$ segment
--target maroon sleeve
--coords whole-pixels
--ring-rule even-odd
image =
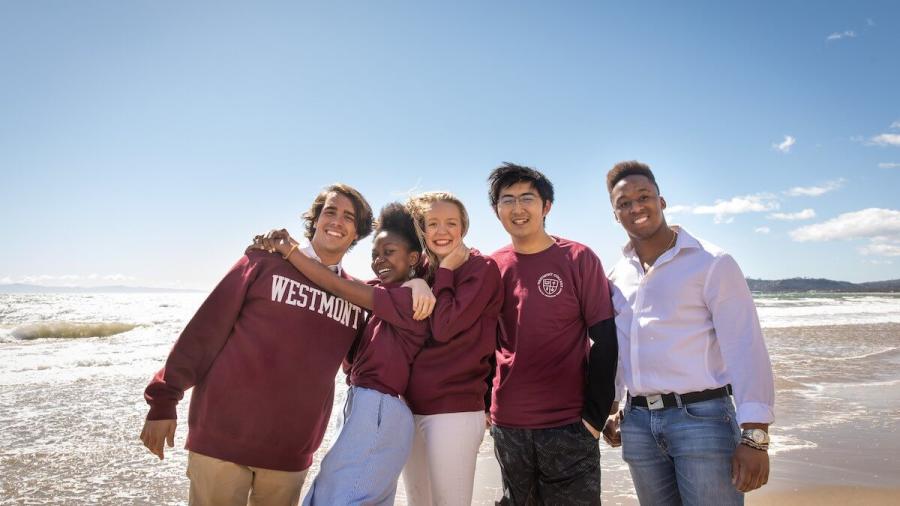
[[[361,341],[364,337],[369,318],[372,314],[370,312],[366,312],[365,319],[358,329],[355,337],[349,349],[342,362],[342,370],[346,376],[346,382],[349,386],[350,377],[352,370],[353,363],[360,345]]]
[[[258,274],[258,262],[245,254],[232,268],[214,289],[192,318],[176,341],[162,369],[157,372],[145,390],[144,397],[150,407],[147,420],[176,419],[176,406],[186,390],[194,386],[206,373],[227,340],[240,311],[248,288]]]
[[[599,258],[590,248],[584,246],[578,255],[576,264],[578,271],[576,278],[578,285],[582,314],[586,324],[590,327],[614,316],[608,281]]]
[[[389,288],[382,286],[375,286],[373,294],[373,315],[398,328],[421,334],[427,332],[427,320],[417,321],[413,319],[413,305],[411,288],[405,287],[395,287]]]
[[[439,342],[448,342],[473,325],[482,315],[485,309],[497,295],[500,284],[500,273],[495,263],[479,258],[474,258],[470,261],[478,262],[477,266],[456,272],[441,267],[436,272],[433,290],[437,300],[431,317],[431,326],[432,338]]]

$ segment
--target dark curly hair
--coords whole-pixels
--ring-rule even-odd
[[[315,233],[315,225],[323,209],[329,194],[333,192],[338,193],[348,198],[354,206],[356,231],[358,238],[351,243],[350,248],[356,245],[358,241],[371,234],[373,227],[373,213],[369,204],[359,191],[348,185],[341,183],[335,183],[324,188],[316,197],[310,207],[302,216],[305,223],[305,237],[311,241]]]
[[[398,202],[394,202],[384,206],[381,210],[377,223],[375,232],[387,231],[403,238],[407,243],[411,251],[422,253],[423,248],[416,231],[414,219],[408,209],[402,204]]]

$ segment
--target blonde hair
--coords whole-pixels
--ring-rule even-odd
[[[422,245],[425,253],[428,258],[428,268],[427,277],[431,278],[434,272],[439,265],[439,261],[434,253],[429,249],[425,240],[425,229],[426,215],[431,209],[434,203],[439,202],[448,202],[454,204],[459,210],[461,218],[462,232],[462,237],[465,237],[469,227],[469,219],[467,211],[464,205],[456,196],[449,192],[439,191],[433,191],[431,192],[424,192],[418,195],[410,197],[407,201],[406,206],[413,218],[417,234]]]

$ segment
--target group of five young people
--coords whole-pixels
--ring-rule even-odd
[[[477,451],[483,439],[487,416],[503,481],[504,503],[522,504],[535,497],[544,503],[599,504],[600,469],[597,439],[613,403],[617,345],[608,285],[599,259],[585,245],[548,235],[543,224],[553,202],[553,185],[537,170],[505,163],[489,176],[491,204],[512,242],[488,257],[463,243],[470,222],[464,205],[450,193],[429,192],[383,208],[375,229],[371,264],[376,279],[365,284],[348,276],[322,254],[369,233],[359,221],[368,207],[356,191],[338,184],[309,211],[307,236],[315,248],[300,248],[284,229],[257,237],[254,247],[271,253],[250,250],[229,275],[238,286],[230,316],[215,324],[222,342],[210,343],[194,321],[215,318],[217,294],[230,287],[218,286],[176,343],[167,363],[144,393],[152,409],[141,435],[145,445],[162,459],[163,438],[172,444],[175,404],[186,389],[195,385],[187,447],[198,462],[188,462],[192,499],[221,493],[214,469],[208,490],[200,492],[206,454],[250,470],[250,484],[236,493],[255,496],[265,469],[302,470],[298,482],[303,483],[312,453],[321,441],[330,408],[329,396],[309,397],[287,390],[282,398],[303,404],[305,413],[322,403],[301,462],[269,462],[268,455],[282,452],[271,446],[242,454],[232,452],[224,440],[200,445],[203,425],[215,425],[209,434],[231,434],[251,445],[260,422],[225,421],[216,409],[224,396],[229,404],[279,405],[273,396],[254,396],[245,382],[215,374],[267,365],[288,372],[278,364],[317,345],[304,337],[301,345],[286,336],[311,333],[306,329],[272,329],[295,353],[272,357],[283,346],[274,342],[261,353],[252,339],[229,360],[220,359],[224,351],[235,349],[236,333],[272,316],[261,305],[303,308],[327,321],[360,331],[345,366],[350,384],[338,432],[303,503],[308,504],[392,504],[402,469],[409,504],[471,504]],[[210,371],[225,385],[207,411],[197,414],[194,405],[213,398]],[[311,371],[298,369],[299,380],[282,379],[282,389],[305,382]],[[321,343],[325,348],[346,349],[346,335],[337,343]],[[271,266],[271,301],[267,291],[269,274],[255,265]],[[279,427],[264,426],[277,446]],[[292,410],[280,407],[268,414],[274,419]],[[366,325],[356,320],[363,308],[370,314]],[[255,418],[235,411],[234,420]],[[296,268],[296,281],[283,268]],[[327,332],[316,332],[320,339],[333,339]],[[333,357],[314,361],[331,366]]]

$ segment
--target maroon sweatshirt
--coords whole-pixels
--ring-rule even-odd
[[[369,282],[374,285],[374,305],[371,317],[365,329],[355,354],[350,375],[350,383],[355,386],[369,388],[388,395],[399,396],[406,390],[411,365],[428,337],[428,320],[418,321],[413,320],[412,290],[395,283],[378,286],[378,280]]]
[[[437,300],[431,318],[431,337],[415,360],[405,396],[413,412],[420,415],[485,410],[484,398],[487,387],[485,380],[492,368],[490,361],[496,347],[498,320],[503,299],[503,288],[498,267],[493,259],[483,256],[476,250],[472,250],[469,259],[454,271],[442,268],[436,270],[433,291]]]
[[[278,255],[254,251],[241,258],[212,292],[188,324],[176,342],[162,370],[157,373],[144,393],[150,408],[148,420],[176,419],[176,405],[187,389],[193,387],[188,423],[189,429],[186,446],[191,451],[243,465],[286,471],[300,471],[310,467],[313,454],[321,443],[331,411],[336,372],[354,339],[365,325],[364,313],[360,307],[322,291]]]
[[[517,253],[510,244],[492,255],[499,267],[504,288],[504,300],[501,312],[501,331],[498,336],[497,362],[492,393],[491,415],[494,423],[504,427],[534,429],[557,427],[581,421],[589,347],[588,328],[614,316],[608,283],[599,259],[590,248],[574,241],[554,237],[555,243],[545,250],[532,254]]]

